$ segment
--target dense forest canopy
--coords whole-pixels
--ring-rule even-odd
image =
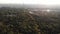
[[[38,12],[36,12],[38,15],[35,14],[31,14],[29,13],[30,10],[27,9],[24,9],[24,8],[7,8],[7,7],[2,7],[2,8],[0,8],[0,34],[60,34],[60,13],[59,12],[54,12],[52,11],[52,12],[48,13],[46,11],[47,15],[45,15],[45,12],[43,12],[43,14],[41,13],[41,11]],[[53,14],[53,13],[55,13]],[[38,13],[39,13],[39,14]],[[43,15],[43,16],[42,16]]]

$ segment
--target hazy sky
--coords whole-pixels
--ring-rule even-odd
[[[60,0],[0,0],[0,4],[38,4],[49,5],[53,5],[56,4],[54,5],[59,4],[60,6]]]

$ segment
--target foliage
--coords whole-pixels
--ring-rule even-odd
[[[11,8],[0,8],[0,34],[59,34],[60,33],[60,29],[59,25],[60,25],[59,17],[54,17],[54,16],[47,18],[49,17],[45,18],[47,17],[36,16],[38,15],[33,15],[27,12],[29,11],[25,9],[23,9],[19,8],[21,9]],[[56,21],[56,19],[57,19],[57,20]]]

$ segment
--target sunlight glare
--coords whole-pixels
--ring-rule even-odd
[[[50,12],[49,8],[48,10],[47,8],[47,12]]]
[[[0,4],[38,4],[49,5],[58,5],[56,4],[60,5],[60,0],[0,0]]]

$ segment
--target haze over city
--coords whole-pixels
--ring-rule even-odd
[[[0,4],[37,4],[48,5],[60,5],[60,0],[0,0]]]
[[[60,0],[0,0],[0,34],[60,34]]]

